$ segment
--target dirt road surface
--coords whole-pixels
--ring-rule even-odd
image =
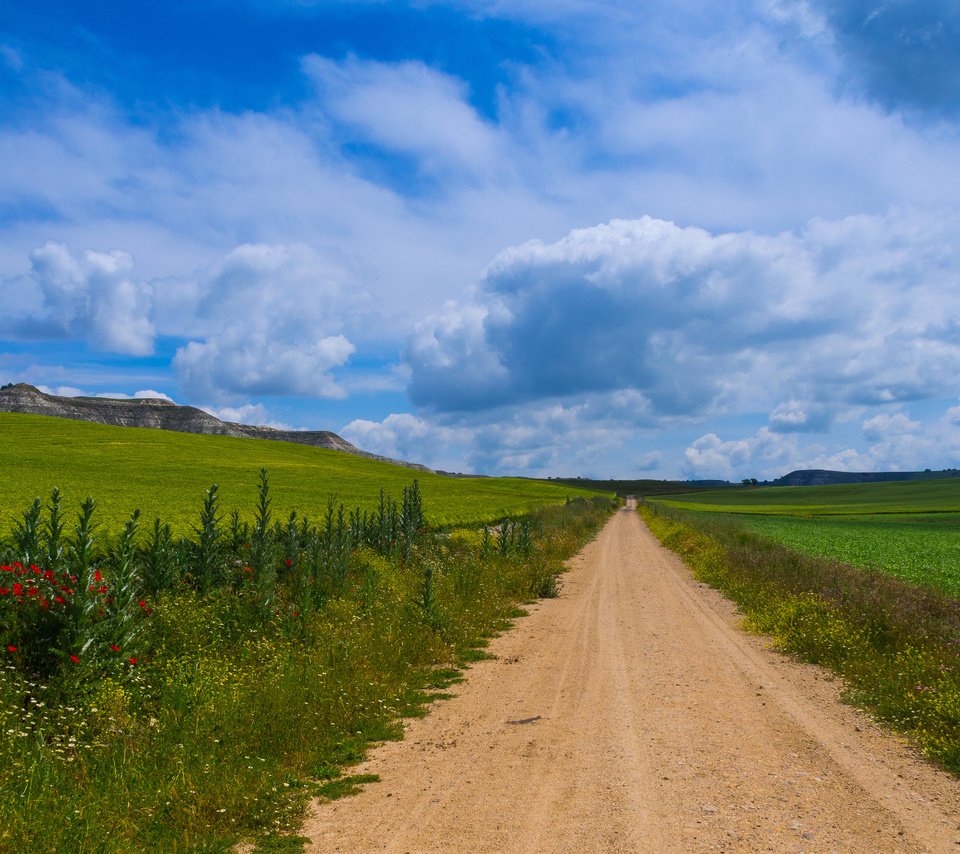
[[[839,684],[821,670],[790,661],[738,629],[734,607],[712,590],[696,582],[674,556],[660,547],[631,508],[618,512],[595,541],[571,561],[560,598],[539,603],[489,648],[496,658],[473,666],[453,699],[436,704],[426,718],[409,722],[405,740],[378,747],[359,772],[382,775],[358,796],[315,806],[302,833],[314,840],[307,850],[322,852],[780,852],[960,852],[960,783],[923,762],[895,737],[881,731],[866,716],[838,702]]]

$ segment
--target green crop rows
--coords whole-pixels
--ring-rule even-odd
[[[693,502],[686,496],[652,501],[689,512],[703,519],[728,520],[752,532],[806,554],[838,560],[859,567],[879,570],[901,579],[960,597],[960,479],[814,487],[775,487],[699,493]]]

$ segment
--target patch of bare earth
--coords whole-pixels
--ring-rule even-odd
[[[651,537],[635,512],[627,508],[616,515],[592,544],[571,561],[560,598],[541,602],[489,648],[496,658],[473,666],[454,699],[435,705],[426,719],[409,721],[405,740],[378,747],[360,771],[382,777],[356,797],[315,805],[302,832],[314,840],[307,850],[329,852],[754,852],[960,852],[960,784],[917,757],[907,746],[837,699],[841,685],[818,669],[793,662],[737,628],[735,609],[717,593],[693,580],[686,568]]]

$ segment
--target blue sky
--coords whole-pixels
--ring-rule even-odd
[[[165,395],[233,420],[336,431],[365,449],[457,471],[545,476],[769,478],[803,466],[865,470],[960,467],[960,30],[956,3],[864,0],[608,0],[486,0],[344,3],[304,0],[198,0],[162,3],[40,1],[0,8],[0,382],[26,381],[59,393]]]

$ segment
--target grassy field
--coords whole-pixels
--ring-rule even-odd
[[[819,487],[767,487],[720,490],[698,493],[694,496],[663,496],[656,499],[679,509],[757,515],[823,516],[902,515],[960,513],[960,478],[937,480],[835,485]]]
[[[218,484],[223,509],[227,514],[235,507],[245,514],[255,505],[259,470],[268,469],[277,513],[283,515],[294,509],[316,519],[324,510],[331,493],[350,507],[374,508],[381,487],[393,495],[418,477],[431,525],[442,526],[491,521],[578,496],[596,494],[576,487],[515,478],[450,478],[316,448],[289,443],[227,437],[195,435],[148,429],[117,427],[39,416],[0,412],[0,465],[5,476],[4,495],[0,505],[0,531],[9,530],[12,521],[38,496],[46,500],[54,486],[60,489],[70,513],[90,494],[97,502],[97,521],[113,526],[139,507],[144,521],[161,517],[179,533],[185,533],[195,521],[204,493],[213,482]]]
[[[849,563],[854,566],[880,570],[901,579],[960,597],[960,482],[956,479],[807,487],[773,487],[699,493],[692,501],[689,495],[656,500],[659,504],[692,513],[703,519],[731,519],[745,529],[803,553]]]

